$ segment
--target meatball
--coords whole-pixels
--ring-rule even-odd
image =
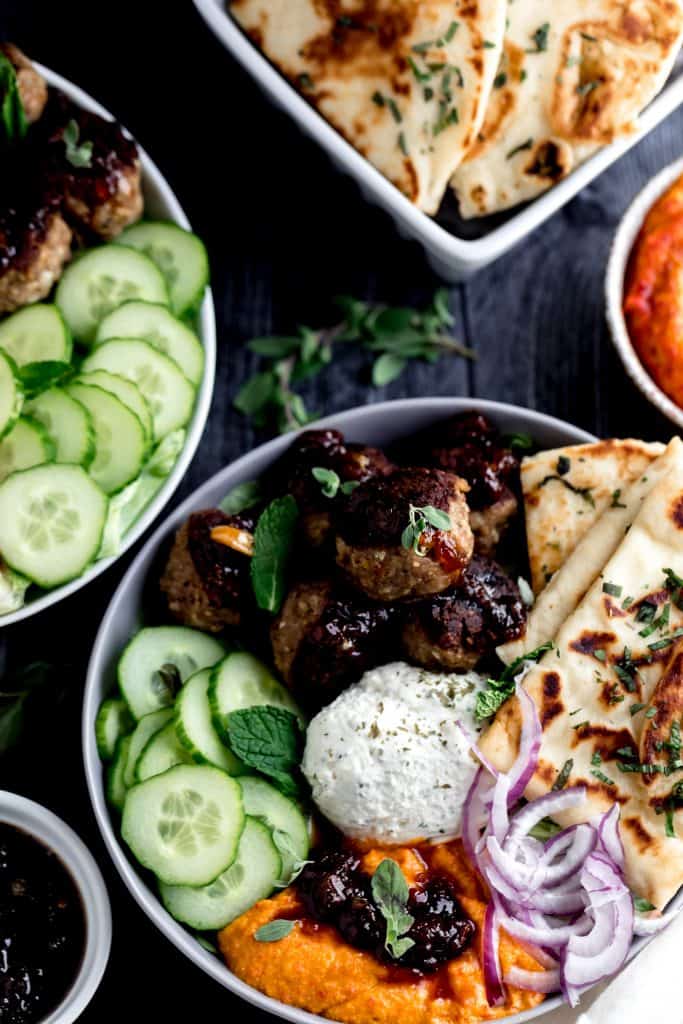
[[[231,526],[251,534],[255,527],[255,517],[247,513],[229,516],[217,509],[209,509],[193,514],[177,533],[160,585],[174,617],[183,624],[210,632],[219,632],[226,626],[239,626],[251,596],[250,575],[250,557],[212,539],[211,532],[217,526]]]
[[[385,660],[392,635],[393,617],[391,609],[377,605],[366,605],[354,595],[336,589],[327,581],[299,582],[292,588],[271,628],[271,640],[275,665],[302,705],[313,712],[335,699],[342,690],[362,676],[364,672]]]
[[[476,551],[489,555],[493,553],[518,505],[513,489],[518,479],[519,461],[515,453],[505,446],[498,430],[484,415],[474,412],[469,412],[454,417],[417,435],[401,448],[401,460],[435,467],[459,474],[468,484],[470,489],[467,498],[471,513],[471,525],[475,538]]]
[[[75,106],[63,94],[51,92],[36,144],[41,147],[47,175],[62,194],[65,215],[85,242],[112,239],[142,215],[143,205],[139,156],[135,142],[125,134],[118,124]],[[73,124],[76,128],[75,146],[84,153],[83,159],[75,159],[64,132],[73,131]]]
[[[48,92],[46,82],[31,62],[19,48],[10,43],[0,43],[0,51],[15,68],[19,96],[27,122],[31,124],[37,121],[41,116],[47,101]]]
[[[323,545],[330,535],[333,511],[344,497],[343,484],[360,483],[375,476],[387,475],[394,467],[382,452],[377,449],[357,444],[346,443],[342,434],[337,430],[304,431],[298,436],[273,469],[268,482],[268,488],[274,496],[285,493],[293,494],[299,507],[303,532],[307,542],[317,548]],[[333,471],[339,479],[340,487],[332,496],[324,494],[323,485],[312,473],[317,468]]]
[[[358,486],[346,500],[338,516],[336,541],[337,563],[353,586],[375,601],[391,601],[441,592],[457,582],[472,555],[473,539],[464,493],[468,486],[455,475],[437,469],[413,468],[397,470],[389,476],[374,478]],[[448,529],[438,528],[427,521],[412,545],[406,541],[406,530],[410,524],[420,522],[425,508],[432,508],[446,514],[451,521]]]
[[[457,587],[429,599],[406,606],[401,638],[403,649],[409,660],[432,670],[465,670],[473,668],[484,654],[496,646],[517,638],[523,634],[526,621],[526,609],[516,583],[493,561],[475,555],[463,575]]]

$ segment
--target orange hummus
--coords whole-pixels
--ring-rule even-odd
[[[631,339],[639,357],[657,385],[677,404],[683,408],[683,176],[654,204],[644,221],[633,250],[626,281],[624,311]]]
[[[219,944],[228,967],[246,983],[280,1001],[349,1024],[464,1024],[497,1019],[533,1007],[542,1001],[543,996],[507,987],[507,1001],[502,1007],[490,1008],[486,999],[481,961],[481,929],[485,908],[485,894],[465,858],[460,841],[418,849],[372,849],[363,856],[363,869],[372,874],[383,858],[389,856],[398,862],[410,886],[424,873],[426,868],[449,875],[456,882],[462,907],[477,926],[477,936],[471,947],[432,975],[421,976],[380,963],[374,956],[345,943],[334,928],[306,919],[295,888],[291,887],[272,898],[260,902],[219,933]],[[533,957],[503,933],[499,950],[504,973],[513,965],[532,970],[541,969]],[[276,918],[295,919],[295,927],[283,940],[268,943],[258,942],[253,937],[257,929]]]

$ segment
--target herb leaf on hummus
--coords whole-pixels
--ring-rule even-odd
[[[414,946],[414,941],[406,936],[415,919],[407,912],[409,889],[403,873],[397,863],[392,858],[384,858],[378,866],[372,878],[372,891],[373,897],[386,923],[386,932],[385,947],[392,957],[397,959]]]
[[[295,920],[275,919],[258,928],[254,934],[254,939],[259,942],[273,942],[281,940],[290,934],[297,922]]]

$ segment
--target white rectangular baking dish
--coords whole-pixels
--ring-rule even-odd
[[[216,36],[253,77],[270,98],[290,115],[298,125],[322,146],[336,165],[355,179],[366,198],[381,206],[393,219],[399,233],[420,243],[433,269],[446,280],[452,282],[462,281],[493,261],[522,240],[646,135],[683,102],[683,74],[674,74],[662,92],[641,115],[637,132],[603,149],[556,186],[524,207],[484,220],[462,222],[449,227],[415,208],[408,199],[362,156],[302,97],[252,43],[227,12],[225,0],[194,0],[196,7]],[[462,237],[452,231],[465,230],[469,237]]]

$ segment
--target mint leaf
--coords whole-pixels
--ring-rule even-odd
[[[503,703],[515,692],[515,678],[527,661],[538,662],[546,652],[553,648],[553,643],[549,641],[516,659],[503,670],[499,679],[487,679],[487,688],[478,694],[475,709],[475,718],[484,719],[494,715]]]
[[[407,364],[406,358],[390,352],[385,352],[373,363],[372,374],[372,383],[374,387],[382,387],[396,380],[403,372]]]
[[[339,490],[341,483],[339,475],[333,470],[323,467],[314,467],[311,471],[314,478],[321,485],[321,489],[324,496],[331,499],[335,497]]]
[[[62,134],[62,139],[65,145],[65,153],[66,159],[74,168],[90,168],[92,165],[92,159],[93,143],[90,141],[83,141],[79,144],[80,129],[76,120],[72,119],[67,124]]]
[[[397,959],[414,945],[414,941],[404,935],[412,926],[414,919],[407,911],[409,889],[403,873],[396,862],[390,858],[385,858],[378,866],[372,878],[371,884],[373,897],[386,923],[386,932],[385,947],[392,957]]]
[[[226,717],[226,726],[230,747],[235,756],[248,766],[272,778],[285,792],[295,793],[298,787],[293,776],[300,763],[303,744],[301,730],[296,716],[286,709],[269,705],[262,705],[230,712]]]
[[[647,900],[643,898],[639,897],[634,897],[633,901],[635,910],[639,913],[647,913],[655,909],[654,905]]]
[[[228,515],[234,515],[246,510],[258,504],[262,497],[261,487],[258,481],[246,481],[232,489],[219,504],[219,508]]]
[[[0,150],[8,150],[18,144],[25,137],[27,130],[27,122],[19,92],[16,71],[10,60],[4,54],[0,53]]]
[[[275,919],[257,929],[254,935],[254,939],[259,942],[273,942],[281,940],[291,933],[296,923],[296,920]]]
[[[259,518],[254,534],[254,552],[251,564],[251,580],[257,603],[261,609],[275,613],[279,611],[285,594],[286,572],[293,544],[298,516],[298,510],[296,502],[290,494],[272,501]]]

